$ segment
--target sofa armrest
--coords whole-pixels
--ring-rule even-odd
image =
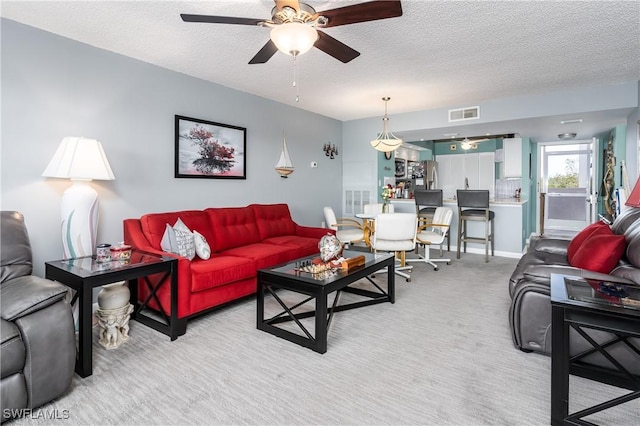
[[[533,250],[540,252],[552,253],[553,254],[567,255],[568,246],[571,241],[566,239],[548,238],[541,237],[541,238],[536,239],[532,246]]]
[[[633,282],[640,286],[640,268],[635,267],[630,264],[625,264],[618,267],[611,272],[612,276],[616,277],[617,280],[624,279],[629,280]]]
[[[524,270],[523,279],[529,282],[549,285],[550,277],[551,273],[558,274],[576,276],[585,279],[589,279],[607,281],[613,281],[628,284],[633,284],[633,282],[629,280],[607,274],[596,272],[574,267],[561,265],[536,265]]]
[[[188,315],[191,299],[191,260],[173,253],[165,252],[152,246],[143,234],[139,219],[125,219],[123,222],[123,228],[124,242],[136,249],[150,253],[170,257],[174,257],[178,259],[177,273],[178,275],[178,318],[182,318]],[[170,313],[170,290],[169,286],[163,286],[159,291],[158,295],[165,310],[165,312]]]
[[[164,255],[171,255],[152,246],[145,236],[142,230],[140,219],[123,219],[123,229],[124,243],[131,246],[136,249],[155,254]]]
[[[31,275],[27,275],[6,281],[2,284],[0,301],[1,313],[1,317],[8,321],[13,321],[18,318],[23,317],[52,305],[65,298],[68,290],[67,287],[57,282]]]
[[[295,233],[298,236],[311,238],[315,238],[319,239],[328,234],[335,235],[335,231],[331,229],[325,228],[312,227],[302,226],[296,224]]]

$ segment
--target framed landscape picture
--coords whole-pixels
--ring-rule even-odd
[[[175,178],[182,178],[246,179],[246,128],[229,125],[193,118],[175,115]]]

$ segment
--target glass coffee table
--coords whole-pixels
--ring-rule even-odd
[[[621,344],[627,347],[629,353],[636,355],[640,363],[640,348],[635,338],[640,338],[640,286],[557,274],[551,274],[552,337],[551,374],[551,425],[576,424],[592,424],[582,418],[630,401],[640,398],[640,376],[633,374],[615,359],[616,346]],[[569,414],[569,374],[576,375],[607,384],[631,390],[631,392],[601,404]],[[570,329],[574,331],[592,346],[591,349],[572,355],[569,334]],[[582,358],[598,352],[611,363],[611,369],[606,369],[582,362]],[[605,331],[611,333],[611,337],[605,341],[596,340],[586,331],[591,330]]]
[[[344,270],[338,268],[318,273],[305,272],[305,266],[319,256],[310,256],[296,260],[286,264],[258,271],[257,320],[257,328],[320,353],[327,352],[327,334],[334,313],[385,302],[395,303],[394,255],[353,251],[345,251],[342,256],[349,259],[364,255],[364,265]],[[387,289],[383,288],[370,278],[372,274],[387,267]],[[344,304],[338,304],[342,292],[357,295],[359,300]],[[265,298],[276,300],[269,310],[269,315],[265,316]],[[307,318],[313,318],[313,327],[305,326],[302,321]],[[336,292],[332,305],[328,307],[328,295]],[[366,287],[350,285],[362,280]],[[293,299],[286,297],[289,292],[295,293]],[[287,322],[291,326],[287,329],[283,327]],[[311,308],[312,301],[316,305]]]
[[[130,259],[121,261],[97,262],[95,256],[90,256],[45,262],[45,278],[60,282],[76,291],[70,304],[78,303],[78,342],[76,366],[75,371],[82,377],[90,376],[92,371],[92,289],[103,285],[125,280],[130,280],[131,303],[134,307],[131,318],[169,336],[173,340],[186,332],[186,320],[177,318],[178,297],[177,292],[177,258],[163,256],[133,249]],[[164,312],[156,294],[158,289],[166,285],[170,286],[171,313]],[[138,284],[145,284],[149,289],[150,295],[142,304],[137,301]],[[155,300],[161,312],[152,311],[154,316],[146,315],[147,304],[151,299]],[[156,274],[160,277],[152,279],[148,276]]]

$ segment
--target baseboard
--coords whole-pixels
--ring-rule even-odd
[[[514,258],[518,259],[522,257],[523,253],[515,252],[500,251],[496,250],[495,252],[495,256],[502,257],[510,258]],[[370,250],[367,246],[359,246],[351,245],[348,250],[369,252]],[[481,248],[477,248],[467,247],[467,253],[479,254],[484,255],[485,251]],[[457,247],[452,245],[451,250],[447,252],[446,245],[442,253],[451,253],[452,260],[455,260],[455,258]],[[439,246],[434,246],[431,250],[439,250]],[[463,253],[461,250],[461,254]]]
[[[518,252],[511,252],[494,250],[494,255],[499,257],[514,258],[518,259],[522,257],[522,253]],[[479,254],[484,255],[486,251],[482,248],[477,248],[467,247],[467,253]],[[456,253],[458,247],[451,245],[451,252]],[[461,249],[461,257],[464,253]]]

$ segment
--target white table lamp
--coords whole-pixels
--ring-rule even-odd
[[[42,175],[46,177],[71,179],[72,185],[64,192],[61,202],[61,225],[63,248],[65,258],[71,258],[92,255],[95,246],[98,217],[98,193],[88,184],[92,179],[103,180],[114,180],[115,178],[100,142],[96,140],[79,137],[65,137],[58,148]]]

